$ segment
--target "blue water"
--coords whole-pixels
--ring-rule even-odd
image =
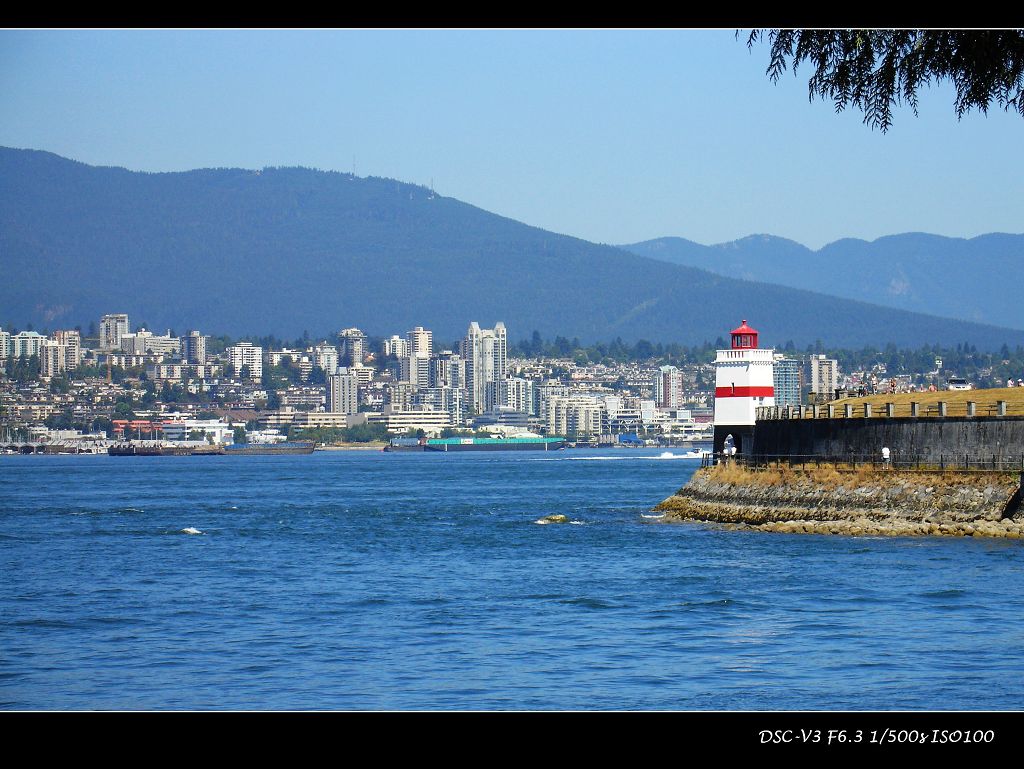
[[[733,531],[650,519],[650,508],[685,482],[697,463],[659,458],[660,451],[575,450],[549,454],[322,452],[303,457],[0,457],[0,707],[7,709],[854,709],[1020,709],[1024,701],[1024,545],[1019,541],[925,538],[852,538]],[[574,524],[537,525],[538,517],[564,513]]]

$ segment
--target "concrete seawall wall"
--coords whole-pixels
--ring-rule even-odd
[[[939,463],[941,457],[1024,457],[1024,417],[1003,417],[887,418],[873,417],[844,419],[786,419],[758,421],[755,428],[752,453],[756,456],[785,455],[819,455],[842,457],[853,455],[879,456],[882,446],[888,446],[895,456],[916,456]]]

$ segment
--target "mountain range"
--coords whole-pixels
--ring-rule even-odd
[[[1020,286],[1024,271],[1024,234],[992,233],[969,239],[953,238],[921,233],[904,233],[874,240],[842,239],[815,251],[793,241],[769,235],[754,235],[732,242],[706,246],[678,237],[664,237],[622,247],[634,253],[745,280],[771,282],[912,311],[1024,329],[1024,317],[1020,304]]]
[[[419,186],[386,179],[301,168],[209,169],[170,173],[148,173],[88,165],[42,151],[0,148],[0,253],[5,280],[0,281],[0,322],[39,328],[84,327],[107,312],[129,312],[133,327],[143,323],[153,330],[198,328],[205,333],[299,335],[305,330],[317,335],[356,325],[369,334],[388,335],[423,325],[441,339],[458,339],[474,319],[486,327],[502,319],[513,339],[527,338],[533,330],[593,342],[620,338],[697,344],[723,336],[745,318],[762,331],[763,343],[855,347],[893,342],[901,346],[968,341],[985,350],[1024,343],[1024,331],[956,319],[942,318],[709,271],[665,260],[664,247],[657,258],[613,246],[596,244],[515,222]],[[871,257],[863,257],[858,274],[886,276]]]

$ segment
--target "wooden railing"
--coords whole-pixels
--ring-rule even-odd
[[[974,401],[902,402],[869,403],[844,402],[798,406],[767,406],[757,407],[755,412],[757,421],[804,419],[895,418],[948,417],[991,417],[1024,416],[1024,403],[1009,403],[1005,400],[987,401]]]

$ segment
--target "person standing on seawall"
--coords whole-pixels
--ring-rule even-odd
[[[890,467],[890,449],[886,446],[882,448],[882,457],[885,467]]]

